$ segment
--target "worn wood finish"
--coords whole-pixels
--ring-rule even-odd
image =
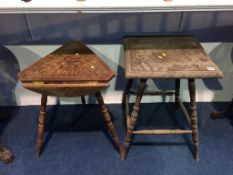
[[[41,94],[45,94],[51,96],[70,97],[77,97],[87,95],[94,94],[99,91],[103,89],[105,89],[110,86],[109,85],[108,83],[90,82],[85,82],[68,84],[68,83],[53,84],[41,83],[34,82],[32,83],[24,83],[21,85],[25,88]]]
[[[144,92],[146,83],[146,79],[140,79],[140,81],[137,92],[136,101],[133,107],[133,110],[129,119],[128,125],[127,127],[127,131],[124,142],[122,156],[121,154],[121,159],[123,159],[124,160],[128,151],[130,142],[132,141],[133,132],[136,125],[137,118],[138,116],[138,112],[140,107],[140,103]]]
[[[183,103],[180,98],[177,98],[177,102],[180,108],[183,113],[186,120],[189,126],[191,127],[191,119],[189,118],[191,118]]]
[[[153,37],[150,36],[146,37],[125,37],[123,43],[124,41],[125,64],[126,78],[159,78],[157,79],[166,78],[175,78],[179,79],[184,78],[219,78],[223,76],[223,74],[206,53],[196,38],[191,36],[169,36]]]
[[[125,37],[124,40],[125,76],[129,80],[135,79],[175,79],[175,91],[164,91],[160,92],[156,91],[145,91],[142,80],[139,85],[135,103],[131,115],[127,113],[125,114],[129,119],[127,123],[127,132],[125,137],[123,154],[120,158],[125,159],[133,134],[192,134],[194,149],[194,156],[195,160],[199,160],[198,145],[199,144],[198,137],[198,126],[196,106],[195,87],[195,78],[219,78],[223,76],[222,72],[218,68],[204,50],[196,38],[191,36],[161,36],[150,37],[152,36],[144,37]],[[175,95],[175,102],[181,109],[191,129],[191,130],[149,130],[144,130],[134,131],[135,127],[142,95]],[[190,97],[190,114],[186,109],[180,98],[180,79],[183,78],[188,79],[188,85]],[[123,103],[128,103],[127,97],[125,94],[131,94],[135,95],[135,92],[131,91],[130,92],[128,86],[125,93],[124,91]],[[123,105],[127,106],[128,104]]]
[[[196,100],[195,84],[195,80],[193,79],[188,79],[188,85],[190,97],[190,107],[191,115],[190,113],[191,121],[191,125],[193,133],[192,135],[194,147],[194,156],[195,160],[199,160],[199,153],[198,148],[199,144],[198,131],[198,121],[197,117]]]
[[[23,87],[38,93],[42,94],[41,106],[40,111],[38,129],[38,135],[36,147],[36,151],[38,156],[40,156],[42,148],[43,136],[45,124],[45,111],[47,96],[70,97],[81,97],[82,104],[86,104],[84,96],[89,95],[96,94],[97,100],[99,101],[105,121],[107,125],[108,129],[112,136],[114,144],[120,154],[121,150],[120,142],[113,125],[109,114],[99,91],[107,88],[109,85],[108,81],[110,81],[115,75],[113,71],[93,52],[85,45],[77,40],[73,42],[69,42],[43,58],[34,64],[19,73],[19,77],[22,82]]]
[[[43,138],[45,126],[45,122],[46,110],[45,112],[46,108],[47,100],[47,95],[42,95],[41,100],[40,112],[39,117],[38,132],[38,134],[36,146],[36,152],[38,157],[40,157],[42,148]]]
[[[117,135],[116,131],[114,127],[110,116],[108,110],[105,105],[101,94],[102,93],[98,92],[95,94],[98,101],[101,107],[101,111],[102,111],[105,122],[107,126],[107,128],[111,135],[115,146],[119,153],[121,153],[121,146],[119,137]]]
[[[139,130],[133,131],[133,134],[138,134],[147,135],[151,134],[152,136],[152,134],[159,135],[168,135],[173,134],[171,135],[176,134],[192,134],[192,130],[177,130],[179,129],[174,130],[170,130],[166,129],[168,130],[162,129],[164,130],[160,129],[160,130],[158,129],[156,130]]]
[[[128,125],[129,120],[130,116],[129,102],[130,92],[131,87],[133,82],[133,79],[129,79],[127,82],[126,89],[123,93],[122,102],[122,107],[124,112],[123,119],[123,124],[125,127],[125,129]]]
[[[113,71],[92,51],[85,45],[78,41],[74,41],[66,44],[59,48],[55,51],[41,59],[26,69],[20,72],[19,76],[22,82],[40,81],[47,82],[55,83],[60,82],[67,82],[94,81],[92,82],[99,81],[108,81],[112,79],[115,75]]]

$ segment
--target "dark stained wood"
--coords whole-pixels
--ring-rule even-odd
[[[93,53],[90,49],[80,42],[74,41],[75,42],[70,42],[57,49],[57,50],[46,56],[34,64],[19,73],[20,80],[22,81],[22,86],[25,88],[41,94],[42,94],[40,113],[39,118],[38,131],[38,135],[36,147],[36,151],[38,156],[40,156],[43,144],[43,137],[45,125],[45,118],[46,114],[45,110],[46,106],[47,96],[76,97],[81,96],[82,104],[86,104],[84,96],[89,95],[96,94],[97,99],[101,107],[104,118],[108,129],[113,139],[114,144],[120,154],[121,152],[121,147],[120,142],[114,127],[111,120],[110,116],[100,93],[100,90],[105,89],[110,86],[108,82],[115,75],[113,71],[99,58]]]
[[[180,79],[176,79],[175,82],[175,103],[178,104],[178,101],[180,97]]]
[[[188,112],[181,99],[179,98],[177,98],[177,101],[176,101],[184,115],[185,118],[189,126],[191,127],[191,121],[190,116]]]
[[[146,83],[146,79],[141,79],[139,84],[137,92],[136,101],[133,107],[133,110],[130,117],[127,128],[127,132],[125,138],[123,146],[123,150],[122,153],[121,158],[123,161],[126,157],[129,147],[130,143],[132,140],[133,133],[136,123],[138,115],[139,107],[140,109],[140,104],[145,88]]]
[[[124,121],[123,125],[125,126],[125,129],[127,124],[128,126],[128,123],[130,116],[129,101],[130,91],[133,81],[133,79],[129,79],[127,82],[126,90],[123,92],[122,101],[122,108],[124,113],[123,118],[123,123]]]
[[[105,89],[110,85],[106,83],[91,82],[87,82],[71,84],[63,83],[65,84],[51,84],[32,82],[34,83],[24,83],[22,84],[24,88],[29,89],[33,91],[41,94],[45,94],[51,96],[70,97],[76,97],[93,94],[103,89]]]
[[[125,60],[126,78],[188,78],[221,78],[223,74],[206,53],[199,43],[197,39],[191,36],[180,36],[173,37],[170,36],[166,37],[126,37],[124,40]]]
[[[43,94],[54,96],[62,96],[69,97],[82,96],[86,95],[93,94],[109,86],[108,81],[115,75],[113,71],[98,57],[87,47],[82,43],[77,41],[73,41],[66,44],[59,48],[55,51],[41,59],[37,62],[27,68],[19,73],[20,80],[22,81],[24,87],[38,93]]]
[[[195,84],[195,80],[193,79],[189,79],[188,81],[188,85],[190,97],[190,107],[191,115],[190,113],[191,121],[191,125],[193,133],[192,135],[194,147],[194,156],[195,160],[199,160],[199,153],[198,148],[199,144],[198,141],[199,143],[198,134],[198,122],[196,106],[196,99]]]
[[[45,125],[45,121],[46,111],[47,97],[46,95],[42,95],[41,100],[41,104],[39,117],[38,130],[38,134],[36,148],[37,156],[40,157],[42,148],[43,137],[44,133]]]
[[[22,82],[40,81],[47,82],[69,82],[92,81],[108,81],[114,77],[114,73],[99,57],[86,46],[80,42],[74,41],[75,42],[70,42],[66,44],[59,48],[55,51],[41,59],[26,69],[20,72],[19,76]]]
[[[105,105],[101,94],[102,93],[98,92],[96,93],[96,97],[100,105],[101,109],[101,110],[103,114],[104,119],[107,126],[107,128],[111,135],[115,146],[119,153],[121,153],[121,146],[119,137],[118,137],[114,127],[110,116],[108,110]]]
[[[133,134],[192,134],[192,137],[194,149],[194,156],[195,160],[199,160],[199,152],[198,123],[196,105],[195,82],[195,78],[218,78],[224,75],[212,61],[210,57],[206,53],[199,43],[197,39],[191,36],[176,36],[174,37],[170,36],[166,37],[162,36],[160,37],[127,37],[124,39],[125,75],[128,80],[126,91],[124,92],[122,105],[127,112],[125,113],[127,128],[127,132],[125,137],[121,159],[125,159],[131,142]],[[139,110],[139,106],[141,99],[144,94],[147,95],[175,95],[175,102],[181,109],[191,129],[192,130],[182,130],[178,129],[172,130],[168,129],[158,130],[144,130],[134,131]],[[146,79],[150,78],[153,79],[165,79],[163,78],[175,79],[175,90],[171,91],[151,91],[153,92],[144,91]],[[188,86],[190,97],[190,113],[187,111],[180,98],[180,79],[183,78],[188,79]],[[133,79],[141,79],[132,113],[129,116],[128,102],[129,104],[129,94],[135,94],[135,92],[129,90]]]

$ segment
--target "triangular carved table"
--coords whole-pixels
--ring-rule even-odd
[[[45,124],[45,109],[48,95],[54,96],[73,97],[83,96],[88,95],[95,94],[98,101],[101,107],[102,112],[109,131],[112,136],[116,149],[121,152],[120,142],[113,125],[111,119],[100,92],[100,90],[105,89],[109,86],[108,82],[115,76],[114,72],[94,53],[87,47],[83,43],[76,41],[72,41],[64,45],[56,50],[50,54],[41,59],[37,62],[19,73],[19,76],[22,82],[23,87],[36,92],[42,94],[41,105],[38,128],[37,151],[38,156],[40,156],[42,146],[42,142]],[[85,98],[82,98],[83,103]]]

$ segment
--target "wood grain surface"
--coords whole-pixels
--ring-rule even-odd
[[[125,64],[126,78],[221,78],[223,75],[217,66],[211,59],[207,54],[198,41],[195,37],[189,36],[160,36],[158,37],[128,37],[124,38]]]
[[[40,60],[19,73],[19,78],[20,76],[21,81],[26,82],[34,81],[55,82],[63,82],[68,81],[72,82],[85,81],[108,81],[114,77],[114,73],[98,56],[82,43],[78,41],[74,41],[65,44],[59,48],[55,51],[41,59]]]

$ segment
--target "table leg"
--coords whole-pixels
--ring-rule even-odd
[[[176,79],[175,82],[175,102],[178,107],[178,101],[180,97],[180,79]]]
[[[194,158],[195,160],[199,160],[199,156],[198,145],[199,145],[198,140],[199,140],[198,135],[198,122],[196,106],[196,100],[195,85],[195,81],[194,79],[190,79],[189,78],[188,83],[190,98],[190,104],[191,116],[190,114],[191,118],[191,121],[192,133],[193,131],[192,135],[194,147]]]
[[[119,137],[118,137],[114,127],[110,116],[108,110],[105,105],[101,94],[102,93],[98,92],[96,93],[96,97],[101,107],[101,111],[102,111],[105,122],[107,126],[107,128],[111,135],[115,146],[119,153],[121,154],[121,146]]]
[[[126,90],[123,93],[122,103],[122,107],[124,112],[123,116],[124,120],[124,123],[123,123],[126,129],[126,125],[127,126],[129,121],[130,115],[129,103],[130,91],[133,81],[133,79],[129,79],[127,82]]]
[[[47,95],[42,95],[41,100],[41,104],[39,118],[38,130],[38,134],[36,148],[36,152],[38,157],[40,157],[42,147],[43,137],[45,125],[45,120],[46,112],[45,112],[47,101]]]
[[[81,96],[81,100],[83,105],[87,104],[86,103],[85,97],[83,96]]]
[[[129,123],[127,127],[127,132],[125,138],[124,144],[123,147],[123,151],[121,156],[121,160],[122,159],[124,160],[128,151],[131,140],[132,142],[133,131],[136,125],[136,123],[140,106],[140,104],[145,88],[146,83],[146,79],[140,79],[140,81],[137,92],[136,101],[133,107],[133,112],[132,110],[131,116],[129,120]]]

